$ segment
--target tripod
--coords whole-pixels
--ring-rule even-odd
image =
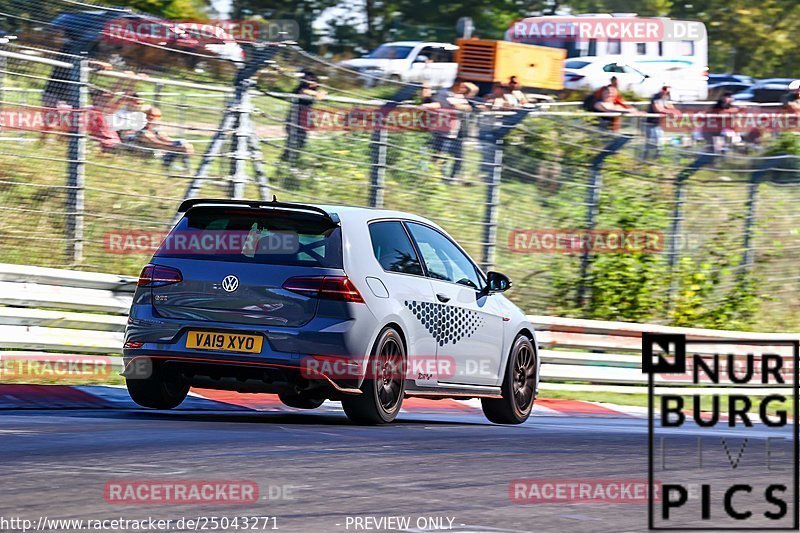
[[[272,60],[282,46],[273,44],[254,47],[253,55],[238,73],[235,82],[235,89],[232,102],[226,108],[214,137],[203,155],[199,166],[184,194],[185,200],[197,197],[203,183],[207,178],[213,160],[220,155],[222,147],[229,136],[233,155],[231,163],[231,181],[228,195],[234,199],[243,199],[248,176],[246,168],[247,161],[251,163],[262,201],[269,199],[269,188],[264,167],[261,144],[251,120],[252,107],[251,98],[251,89],[255,84],[255,76],[262,65]]]

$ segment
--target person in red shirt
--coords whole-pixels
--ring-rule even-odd
[[[638,111],[624,100],[618,88],[618,79],[614,75],[610,81],[610,85],[599,88],[594,94],[594,108],[595,112],[608,113],[614,112],[617,113],[638,114]],[[620,116],[609,116],[607,117],[601,117],[601,126],[605,129],[609,129],[615,132],[619,130],[620,126]]]

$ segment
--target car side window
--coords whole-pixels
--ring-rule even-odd
[[[374,255],[385,271],[417,275],[423,274],[420,262],[416,252],[405,230],[400,222],[396,221],[371,222],[369,229]]]
[[[427,226],[409,221],[407,225],[420,251],[429,276],[435,279],[443,280],[468,286],[478,290],[483,289],[483,282],[474,264],[451,240],[441,233]]]

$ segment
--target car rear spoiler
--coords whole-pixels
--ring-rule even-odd
[[[179,205],[178,213],[186,213],[191,209],[198,206],[216,206],[220,207],[231,206],[242,206],[256,209],[267,208],[298,211],[317,214],[322,216],[330,220],[332,224],[339,224],[339,217],[334,213],[330,213],[318,207],[305,204],[278,202],[275,196],[272,201],[241,200],[233,199],[204,199],[198,198],[185,200]]]

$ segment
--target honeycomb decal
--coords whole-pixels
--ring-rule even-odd
[[[438,303],[411,301],[405,301],[404,304],[434,338],[440,346],[451,343],[455,344],[461,339],[471,337],[485,322],[484,318],[474,311]]]

